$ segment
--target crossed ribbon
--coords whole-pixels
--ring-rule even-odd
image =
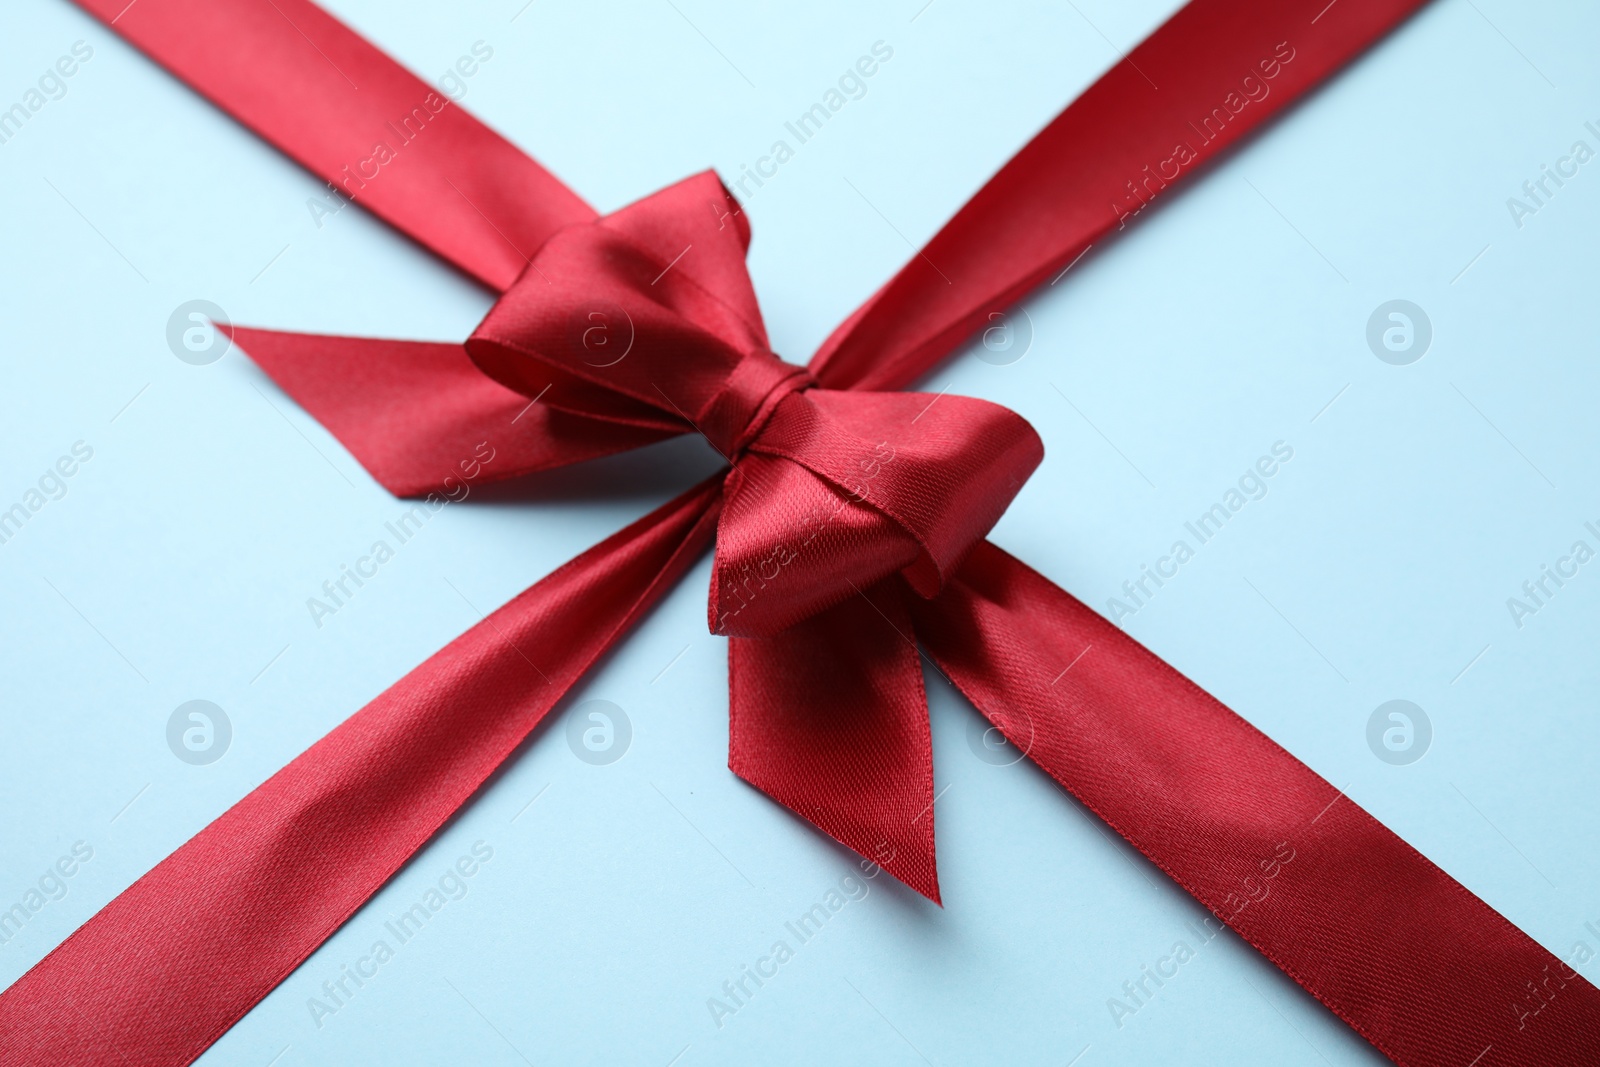
[[[531,397],[604,452],[686,432],[699,432],[731,464],[716,493],[708,492],[695,505],[716,525],[708,615],[711,631],[731,637],[730,767],[751,784],[929,897],[938,900],[933,831],[933,773],[928,717],[907,597],[936,598],[1042,459],[1042,444],[1024,419],[992,403],[967,397],[825,388],[811,373],[772,354],[745,260],[751,233],[745,215],[715,175],[706,171],[605,217],[563,228],[547,240],[465,343],[464,350],[479,370],[522,397]],[[268,373],[314,411],[323,403],[331,338],[239,328],[231,333]]]
[[[603,219],[527,156],[456,107],[445,107],[358,201],[503,295],[465,345],[370,340],[235,329],[235,340],[394,493],[431,490],[494,424],[524,427],[495,454],[501,477],[575,462],[698,431],[730,461],[721,472],[565,564],[464,633],[267,780],[111,902],[0,997],[0,1063],[188,1064],[308,957],[461,808],[595,662],[716,541],[708,622],[730,638],[730,765],[743,779],[928,896],[938,900],[923,656],[1034,762],[1386,1055],[1412,1067],[1600,1062],[1600,992],[1280,747],[1077,600],[983,538],[1043,456],[1037,437],[1017,415],[979,400],[901,392],[995,313],[1061,270],[1127,215],[1141,169],[1186,145],[1184,176],[1316,85],[1420,6],[1414,0],[1194,0],[1101,78],[1014,157],[900,273],[842,325],[804,369],[772,355],[744,263],[747,221],[715,177],[701,174]],[[385,122],[432,91],[309,0],[79,0],[161,63],[331,183]],[[1259,73],[1272,91],[1222,112],[1197,139],[1190,117]],[[1294,62],[1266,65],[1292,38]],[[244,60],[213,42],[248,41]]]

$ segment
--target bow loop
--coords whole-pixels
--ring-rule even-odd
[[[537,250],[520,277],[491,309],[465,345],[475,364],[500,383],[556,409],[622,424],[682,432],[692,430],[749,356],[772,356],[744,259],[750,232],[735,203],[713,173],[706,171],[605,217],[561,229]]]
[[[932,597],[997,520],[1044,455],[1038,436],[1020,416],[984,400],[928,394],[848,392],[815,388],[783,397],[727,480],[712,579],[710,620],[713,631],[747,637],[771,637],[900,571],[923,597]]]
[[[751,353],[736,366],[718,393],[695,420],[698,427],[716,449],[732,461],[750,445],[762,431],[781,402],[791,394],[815,385],[815,381],[807,369],[788,363],[769,353]]]
[[[807,369],[780,360],[770,349],[744,259],[750,235],[744,216],[715,175],[708,172],[674,185],[602,219],[566,227],[548,240],[466,343],[471,358],[496,380],[557,410],[655,431],[700,433],[730,461],[709,608],[712,631],[747,637],[772,637],[900,571],[917,594],[932,597],[997,520],[1043,455],[1038,437],[1022,418],[993,404],[963,397],[822,390]]]

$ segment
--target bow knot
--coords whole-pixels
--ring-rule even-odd
[[[607,216],[559,231],[542,246],[466,343],[477,366],[505,385],[568,414],[669,434],[697,430],[728,460],[708,615],[713,632],[745,637],[771,637],[899,573],[923,597],[931,597],[999,517],[1042,456],[1042,445],[1025,420],[998,405],[959,396],[837,390],[772,353],[744,260],[751,234],[742,212],[715,175],[707,171]]]
[[[736,461],[763,430],[779,404],[792,394],[818,384],[806,368],[790,364],[768,352],[752,352],[737,364],[697,421],[698,427],[713,447],[732,462]]]

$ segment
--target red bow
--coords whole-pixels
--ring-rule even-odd
[[[559,411],[639,429],[701,433],[733,466],[724,488],[710,603],[711,630],[736,637],[770,638],[899,572],[920,596],[933,597],[973,546],[988,532],[1043,457],[1042,443],[1023,419],[992,403],[963,397],[821,389],[808,371],[772,355],[744,258],[751,236],[745,216],[714,174],[706,171],[592,223],[568,227],[550,238],[465,344],[476,365],[504,385]]]
[[[772,356],[742,259],[749,236],[737,207],[711,175],[696,177],[604,219],[491,130],[441,102],[426,138],[363,193],[365,205],[505,294],[464,346],[236,331],[239,342],[397,494],[429,490],[494,424],[519,426],[497,469],[504,475],[570,463],[698,429],[733,465],[550,574],[441,650],[228,810],[111,903],[0,997],[0,1058],[7,1063],[187,1063],[305,959],[466,802],[578,680],[717,536],[710,623],[730,636],[730,763],[743,778],[935,899],[930,754],[918,648],[1006,737],[1238,932],[1396,1061],[1416,1065],[1578,1063],[1600,1043],[1600,993],[1296,759],[1082,604],[982,538],[1042,456],[1036,437],[1017,416],[979,400],[833,389],[906,385],[1005,303],[1051,276],[1170,181],[1149,166],[1194,167],[1339,67],[1418,4],[1418,0],[1195,0],[1099,81],[992,179],[913,262],[840,328],[806,370]],[[308,1],[80,0],[238,116],[330,180],[376,125],[414,105],[428,89]],[[1218,102],[1222,132],[1181,153],[1193,108]],[[1275,84],[1246,108],[1235,87],[1258,73]],[[1554,997],[1516,1015],[1536,980]],[[249,39],[248,62],[211,41]]]
[[[1020,416],[986,401],[953,396],[820,388],[809,372],[772,354],[744,259],[751,235],[745,216],[714,174],[706,171],[605,217],[563,228],[547,240],[464,345],[474,363],[496,381],[623,448],[654,437],[699,431],[731,464],[714,507],[718,520],[708,615],[712,632],[730,635],[730,766],[742,778],[932,899],[938,900],[932,814],[933,776],[928,719],[907,596],[934,597],[992,527],[1044,455],[1038,436]],[[329,339],[237,329],[236,336],[267,371],[314,410],[327,401],[318,371],[325,368]]]

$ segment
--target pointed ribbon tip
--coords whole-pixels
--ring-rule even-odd
[[[730,638],[729,646],[730,688],[730,769],[779,803],[936,903],[941,901],[936,869],[931,735],[921,669],[904,600],[909,593],[898,579],[891,579],[791,628],[780,638]]]

